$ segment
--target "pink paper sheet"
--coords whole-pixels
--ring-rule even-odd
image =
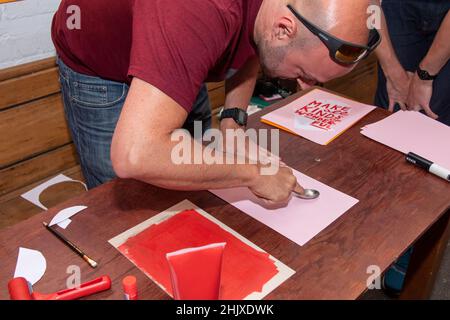
[[[446,168],[450,168],[450,127],[428,117],[419,112],[409,111],[400,111],[376,123],[366,126],[361,133],[367,137],[399,151],[405,154],[413,152]]]
[[[302,200],[293,196],[287,207],[272,209],[265,208],[263,203],[246,188],[242,188],[215,190],[211,192],[257,220],[263,223],[301,246],[305,244],[356,204],[358,200],[351,197],[301,173],[294,170],[294,173],[301,185],[307,188],[317,189],[321,194],[320,198],[315,200]]]
[[[318,89],[316,89],[289,104],[266,115],[261,118],[262,121],[286,130],[322,145],[326,145],[352,126],[376,107],[356,102]]]

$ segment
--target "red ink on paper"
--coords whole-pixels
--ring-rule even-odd
[[[295,111],[296,114],[312,120],[314,120],[311,125],[318,128],[329,131],[346,117],[348,116],[351,109],[350,107],[336,104],[332,104],[316,100],[314,100]]]
[[[193,210],[187,210],[176,215],[159,224],[151,226],[135,236],[130,238],[117,249],[127,257],[150,278],[164,288],[168,294],[173,295],[169,266],[166,259],[166,254],[187,248],[200,247],[215,243],[226,243],[226,248],[223,255],[223,259],[220,294],[220,299],[233,300],[240,300],[255,292],[261,292],[264,285],[278,273],[277,268],[267,253],[256,250],[231,234],[215,223]]]
[[[176,300],[218,300],[220,295],[221,276],[223,255],[226,243],[221,243],[201,247],[184,249],[176,252],[170,253],[166,255],[169,266],[172,284],[173,295]]]

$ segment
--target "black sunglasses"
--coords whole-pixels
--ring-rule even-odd
[[[290,11],[295,15],[298,20],[324,43],[330,52],[330,56],[336,63],[347,65],[356,64],[365,58],[378,47],[381,41],[381,36],[375,28],[370,29],[368,46],[366,46],[355,44],[341,40],[324,31],[310,22],[298,13],[289,3],[287,6]]]

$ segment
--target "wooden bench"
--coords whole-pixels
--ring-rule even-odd
[[[0,70],[0,228],[16,223],[42,211],[41,209],[21,198],[21,194],[54,176],[61,173],[77,180],[83,180],[76,152],[66,122],[61,97],[57,66],[53,57],[43,60],[7,69]],[[355,69],[351,74],[326,84],[325,87],[366,103],[371,103],[376,84],[376,59],[371,57]],[[42,196],[41,202],[49,208],[84,191],[80,184],[65,184],[46,191]],[[214,124],[217,125],[217,114],[225,99],[224,83],[208,83],[210,99],[213,110]]]
[[[82,179],[77,157],[65,120],[60,91],[57,67],[53,58],[6,69],[0,71],[0,134],[1,138],[0,147],[0,228],[10,225],[42,211],[37,207],[21,198],[20,195],[43,181],[61,172],[75,179]],[[51,198],[44,202],[47,206],[68,199],[74,190],[65,190],[56,191]]]

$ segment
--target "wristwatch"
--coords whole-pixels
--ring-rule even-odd
[[[431,76],[428,71],[422,70],[419,66],[417,69],[417,74],[419,78],[419,79],[427,81],[430,80],[435,80],[437,77],[437,75]]]
[[[241,126],[245,126],[247,125],[248,115],[245,111],[239,108],[235,108],[231,109],[224,109],[221,114],[220,119],[220,121],[227,118],[232,118],[237,124]]]

